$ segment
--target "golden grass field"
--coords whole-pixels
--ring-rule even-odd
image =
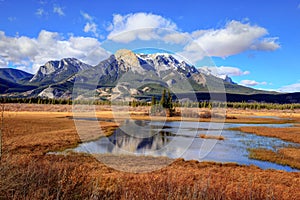
[[[72,119],[71,105],[43,105],[11,104],[5,106],[3,134],[3,151],[0,167],[0,199],[300,199],[300,172],[288,172],[273,170],[263,170],[253,166],[241,166],[231,163],[226,164],[192,161],[186,161],[182,159],[172,160],[161,158],[136,157],[124,156],[118,157],[103,155],[112,162],[118,164],[118,160],[123,160],[122,164],[124,169],[134,167],[136,162],[154,163],[152,167],[156,164],[164,166],[165,162],[172,163],[158,170],[146,173],[132,173],[119,171],[107,166],[90,155],[72,153],[65,155],[47,154],[47,152],[59,151],[75,146],[83,140],[92,140],[111,133],[112,129],[119,124],[107,121],[99,121],[103,132],[95,132],[93,126],[87,128],[87,134],[78,136],[76,128]],[[226,121],[240,123],[280,123],[287,122],[289,117],[296,122],[296,127],[269,130],[255,127],[251,130],[243,126],[243,131],[272,137],[276,137],[299,143],[299,128],[300,116],[298,111],[285,111],[281,113],[273,111],[228,110]],[[276,152],[266,152],[258,150],[252,154],[256,157],[265,161],[274,157],[278,158],[271,162],[277,162],[279,158],[285,158],[285,162],[299,163],[299,149],[286,148]],[[96,116],[105,119],[112,119],[113,115],[107,106],[98,106]],[[131,116],[136,119],[149,119],[149,116],[142,115],[148,108],[138,108]],[[277,116],[287,118],[282,120],[255,118],[248,118],[252,116]],[[178,116],[167,120],[178,120]]]

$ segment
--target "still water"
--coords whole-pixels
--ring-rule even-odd
[[[248,157],[249,153],[247,149],[252,148],[262,148],[274,150],[287,146],[299,146],[299,144],[284,141],[276,138],[264,137],[237,131],[227,130],[230,128],[244,126],[260,126],[283,127],[291,126],[291,124],[235,124],[225,123],[225,124],[201,122],[188,122],[184,121],[176,122],[161,122],[128,120],[123,124],[109,137],[103,137],[95,141],[86,142],[71,150],[77,152],[82,152],[94,154],[102,154],[106,153],[136,155],[166,156],[170,158],[183,158],[187,160],[212,161],[225,163],[226,162],[233,162],[246,165],[255,165],[263,169],[275,169],[289,171],[298,171],[287,166],[284,166],[273,163],[250,159]],[[202,134],[213,136],[222,136],[225,140],[207,139],[203,139],[198,136]]]

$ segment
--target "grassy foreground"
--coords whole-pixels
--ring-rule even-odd
[[[52,108],[45,107],[43,111],[39,110],[29,112],[22,108],[5,112],[3,136],[3,153],[0,166],[0,199],[299,199],[300,195],[299,187],[300,181],[300,173],[291,173],[273,170],[262,170],[254,166],[241,166],[234,164],[201,163],[197,161],[185,161],[181,159],[174,160],[171,164],[156,171],[145,173],[131,173],[118,171],[97,160],[91,156],[83,154],[55,155],[45,153],[53,151],[57,151],[75,146],[82,140],[91,140],[109,133],[116,124],[108,121],[101,121],[102,133],[93,132],[93,127],[90,127],[90,134],[79,137],[73,120],[65,116],[72,116],[67,108],[59,108],[61,112],[53,112]],[[119,162],[126,168],[137,158],[121,157],[110,158],[117,163],[121,160],[126,160],[126,162]],[[140,162],[150,161],[156,164],[161,162],[149,157],[139,157]],[[108,117],[112,114],[105,109],[96,114],[104,118]],[[237,120],[245,119],[238,116]]]

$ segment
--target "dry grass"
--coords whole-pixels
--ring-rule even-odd
[[[283,140],[298,143],[300,143],[300,127],[290,127],[282,128],[264,127],[240,127],[236,128],[232,128],[231,130],[234,130],[249,133],[259,135],[259,136],[272,137],[278,138]]]
[[[169,166],[160,170],[154,172],[142,174],[126,173],[117,171],[104,165],[93,158],[82,155],[73,155],[64,156],[55,155],[35,156],[29,156],[15,157],[8,159],[1,163],[0,174],[0,198],[11,199],[126,199],[297,199],[300,194],[298,187],[300,183],[300,173],[288,173],[280,171],[270,170],[265,171],[253,166],[249,167],[230,164],[200,163],[196,161],[186,161],[179,159],[174,162]]]
[[[70,113],[34,112],[6,112],[4,116],[3,145],[4,152],[24,153],[43,154],[47,153],[49,150],[54,151],[72,147],[83,141],[91,140],[110,134],[117,124],[111,122],[102,121],[98,122],[88,122],[85,127],[85,132],[81,132],[80,137],[78,134],[73,120],[66,117]],[[101,129],[98,128],[100,124]]]
[[[257,111],[251,110],[231,109],[223,110],[214,109],[214,114],[211,114],[210,109],[184,108],[176,108],[176,112],[185,113],[192,113],[192,116],[181,116],[167,117],[152,116],[148,114],[150,107],[134,107],[136,108],[128,107],[115,107],[113,113],[111,106],[106,105],[102,106],[96,105],[97,106],[82,105],[84,112],[80,113],[77,113],[77,115],[87,116],[91,116],[91,113],[85,113],[88,111],[93,112],[95,108],[96,113],[96,117],[108,119],[114,119],[114,114],[121,118],[123,117],[124,119],[128,117],[129,114],[132,119],[142,120],[173,121],[187,120],[185,121],[195,121],[208,122],[212,121],[217,122],[224,122],[224,117],[226,122],[231,123],[261,123],[276,124],[292,122],[288,119],[292,118],[300,123],[300,114],[294,111],[286,110],[279,113],[278,111],[262,110]],[[72,105],[67,105],[23,104],[5,104],[5,110],[15,113],[16,112],[37,112],[66,113],[72,116]],[[273,116],[282,117],[282,119],[280,120],[269,118],[253,118],[253,116]],[[76,106],[80,108],[80,104]],[[225,110],[226,111],[226,118],[225,116]]]
[[[200,134],[199,137],[203,139],[210,139],[221,140],[225,140],[224,136],[216,136],[212,135]]]
[[[271,150],[263,149],[250,149],[249,152],[250,150],[249,158],[255,159],[272,162],[283,165],[287,165],[293,168],[295,168],[300,169],[300,149],[292,148],[283,148],[275,152]]]
[[[283,148],[279,150],[279,154],[280,153],[285,157],[292,158],[299,161],[300,163],[300,149],[296,148]]]
[[[239,166],[235,164],[200,163],[196,161],[185,161],[181,159],[176,160],[171,164],[157,171],[146,173],[129,173],[118,171],[103,164],[93,157],[82,154],[56,155],[48,155],[47,152],[60,150],[77,145],[80,141],[73,120],[66,118],[72,113],[64,112],[53,112],[5,112],[5,124],[3,140],[4,153],[0,164],[0,199],[299,199],[300,195],[299,187],[300,183],[300,173],[291,173],[273,170],[262,170],[254,166]],[[127,169],[137,163],[136,158],[124,157],[120,156],[110,160],[111,163]],[[111,122],[100,122],[107,132],[111,131],[109,127],[116,126]],[[154,158],[140,157],[140,163],[155,162]],[[107,133],[94,133],[85,137],[86,141]],[[282,154],[292,156],[298,152],[287,149]],[[101,117],[111,116],[110,111],[103,111]],[[163,165],[163,159],[157,162]],[[93,132],[92,128],[86,132]],[[120,163],[120,160],[126,161]]]

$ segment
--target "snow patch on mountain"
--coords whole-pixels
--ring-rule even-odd
[[[216,67],[200,67],[202,68],[198,68],[199,72],[200,72],[207,75],[207,76],[211,76],[211,75],[221,79],[228,83],[233,84],[237,84],[232,80],[231,76],[230,78],[227,74],[219,74]]]

